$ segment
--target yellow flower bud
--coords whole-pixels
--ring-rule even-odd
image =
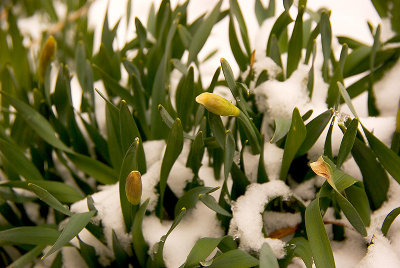
[[[222,97],[216,94],[212,93],[202,93],[196,97],[196,102],[197,102],[205,107],[208,111],[218,115],[225,116],[237,116],[240,114],[240,110],[234,105],[229,101]]]
[[[57,45],[56,41],[53,36],[49,36],[44,45],[40,54],[39,61],[39,77],[40,81],[44,81],[46,70],[51,61],[53,60],[55,53]]]
[[[138,205],[140,203],[142,192],[142,186],[141,175],[139,171],[133,171],[127,176],[125,189],[126,193],[126,196],[129,202],[134,205]]]

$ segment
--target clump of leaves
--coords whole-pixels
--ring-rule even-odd
[[[188,1],[173,8],[168,0],[163,0],[157,10],[153,5],[147,23],[127,17],[127,23],[135,23],[136,36],[119,50],[113,46],[119,23],[110,28],[106,14],[102,30],[100,50],[93,54],[93,31],[89,29],[86,13],[91,4],[83,1],[66,1],[67,19],[60,20],[51,1],[7,1],[0,9],[2,24],[0,28],[0,86],[1,90],[0,133],[1,175],[0,190],[0,266],[22,267],[55,253],[52,267],[62,267],[61,251],[56,251],[66,245],[85,228],[105,244],[101,223],[91,222],[97,211],[90,196],[99,190],[99,186],[119,182],[120,199],[126,232],[132,232],[131,253],[125,252],[114,232],[112,247],[116,258],[110,265],[164,267],[163,250],[165,240],[190,209],[200,201],[216,212],[226,233],[231,219],[231,202],[244,194],[250,182],[242,164],[233,161],[234,155],[242,153],[246,147],[260,158],[257,173],[257,183],[269,182],[263,158],[264,138],[260,130],[263,114],[258,111],[252,94],[248,94],[251,80],[258,85],[270,78],[265,71],[256,77],[252,69],[254,61],[246,24],[237,0],[231,0],[229,9],[221,11],[221,1],[208,13],[189,23],[187,19]],[[399,59],[400,49],[384,45],[399,42],[397,1],[372,1],[381,16],[390,17],[396,36],[384,42],[380,41],[380,27],[370,29],[375,41],[371,47],[349,37],[338,36],[339,43],[343,45],[339,60],[335,58],[332,48],[332,33],[329,10],[314,12],[306,8],[306,1],[299,1],[296,18],[291,17],[292,1],[284,1],[285,11],[275,15],[275,0],[265,8],[260,0],[255,0],[255,11],[259,25],[278,14],[268,37],[264,53],[283,69],[278,79],[287,80],[302,62],[310,66],[307,86],[309,96],[313,96],[316,47],[321,45],[323,57],[322,75],[329,88],[326,102],[330,108],[305,124],[312,111],[302,115],[296,107],[290,120],[271,118],[276,122],[272,141],[284,150],[280,179],[287,183],[291,178],[300,184],[315,175],[308,164],[307,153],[328,126],[323,156],[313,166],[314,171],[327,179],[307,208],[297,200],[288,206],[279,200],[272,201],[265,208],[283,211],[301,211],[302,223],[290,230],[296,235],[289,243],[286,256],[278,261],[267,243],[263,245],[260,252],[248,253],[238,249],[237,241],[228,235],[217,238],[200,238],[192,249],[182,267],[198,267],[204,265],[215,267],[232,267],[232,260],[239,267],[286,267],[294,256],[302,258],[307,267],[335,267],[333,256],[323,219],[328,208],[332,206],[339,218],[341,211],[361,236],[367,235],[371,211],[378,209],[387,198],[389,183],[387,172],[400,184],[400,118],[390,149],[362,125],[350,100],[366,91],[368,95],[368,111],[371,116],[380,114],[375,104],[373,84]],[[150,253],[142,233],[142,223],[149,201],[138,202],[137,188],[132,203],[125,187],[127,178],[132,170],[145,174],[147,170],[143,141],[166,139],[166,145],[158,186],[159,197],[156,214],[161,219],[174,220],[171,228]],[[236,63],[228,63],[224,58],[207,86],[203,84],[202,73],[194,74],[200,65],[213,56],[214,51],[203,59],[198,56],[216,23],[224,19],[229,19],[229,41]],[[213,93],[216,84],[228,87],[238,104],[222,115],[235,115],[224,124],[220,116],[205,109],[195,101],[196,95]],[[195,175],[185,189],[185,194],[179,200],[172,192],[167,183],[168,176],[174,163],[181,154],[185,138],[191,145],[187,165]],[[32,53],[18,27],[18,20],[34,14],[45,16],[55,26],[42,34],[41,54]],[[218,202],[208,194],[217,189],[201,186],[198,176],[205,150],[211,157],[210,165],[218,178],[223,165],[223,184]],[[336,116],[335,109],[343,102],[347,103],[355,116],[340,125],[344,134],[338,155],[332,155],[331,135]],[[90,268],[102,266],[94,248],[79,239],[79,253]],[[340,171],[340,167],[351,153],[363,175],[363,183]],[[72,104],[71,73],[75,73],[82,89],[81,106],[77,108]],[[101,130],[94,94],[100,94],[105,103],[105,134]],[[169,89],[171,74],[175,69],[182,74],[176,90],[174,108]],[[88,213],[74,213],[66,206],[87,197]],[[386,234],[400,210],[395,208],[382,224],[382,232]],[[335,239],[343,239],[345,232],[344,226],[332,226]],[[361,74],[364,75],[344,89],[344,79]],[[103,81],[106,95],[94,88],[94,81]],[[236,78],[229,64],[237,64],[241,73]],[[29,210],[34,206],[38,208],[39,216],[32,219]],[[122,84],[122,67],[128,74],[128,81]],[[51,88],[51,73],[56,73],[55,88]],[[205,263],[205,259],[216,249],[219,253]],[[228,188],[227,179],[231,174],[233,186]],[[288,55],[286,64],[281,63],[284,52]]]

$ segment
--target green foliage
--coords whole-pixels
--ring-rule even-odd
[[[295,256],[300,257],[307,267],[334,267],[335,263],[324,217],[328,208],[333,210],[338,220],[343,216],[361,236],[366,236],[372,211],[379,209],[388,198],[390,175],[400,184],[400,111],[397,115],[396,128],[390,148],[365,127],[351,101],[365,91],[368,95],[368,112],[371,117],[379,114],[375,99],[377,90],[374,86],[400,57],[399,38],[400,4],[396,1],[371,0],[379,15],[390,20],[395,36],[389,40],[382,40],[381,26],[371,27],[373,44],[366,44],[347,36],[333,37],[329,11],[323,9],[315,12],[306,7],[306,1],[299,1],[297,8],[292,1],[283,1],[285,9],[281,14],[275,14],[276,1],[255,1],[254,10],[259,26],[268,18],[273,21],[263,53],[283,69],[274,78],[270,69],[256,72],[254,63],[258,60],[251,42],[250,29],[237,0],[229,0],[229,9],[223,10],[221,0],[208,12],[188,22],[188,1],[173,7],[169,0],[163,0],[158,8],[152,6],[146,23],[127,14],[127,25],[134,24],[136,35],[120,47],[115,46],[117,33],[122,24],[109,25],[107,12],[102,25],[101,42],[97,52],[94,47],[94,32],[88,26],[87,14],[92,1],[68,1],[64,4],[67,18],[60,18],[52,1],[33,1],[12,0],[0,7],[2,25],[0,29],[0,213],[0,246],[0,266],[22,267],[36,263],[66,246],[79,246],[78,252],[89,267],[104,267],[99,252],[78,234],[85,228],[104,246],[108,246],[115,256],[108,266],[161,267],[166,265],[163,254],[166,239],[198,205],[205,205],[218,219],[226,235],[235,216],[232,207],[253,182],[268,183],[274,174],[270,174],[265,139],[283,151],[279,178],[290,187],[305,182],[315,176],[309,165],[309,153],[319,139],[325,139],[321,160],[329,172],[326,183],[316,189],[316,197],[305,207],[301,201],[275,199],[266,205],[265,211],[301,213],[301,223],[288,231],[293,237],[287,244],[285,257],[278,259],[267,241],[257,252],[238,249],[241,240],[228,235],[198,238],[181,267],[287,267]],[[269,80],[284,82],[292,76],[304,62],[306,66],[306,90],[311,103],[318,88],[314,86],[320,72],[328,88],[325,111],[310,118],[313,110],[301,115],[299,108],[294,108],[290,118],[274,117],[269,112],[261,112],[254,88]],[[163,139],[166,145],[157,174],[158,181],[153,190],[158,200],[143,198],[136,207],[128,202],[125,191],[126,176],[134,169],[146,174],[151,167],[144,143]],[[94,197],[103,186],[118,183],[119,200],[125,233],[133,238],[128,245],[120,239],[115,229],[106,232]],[[200,56],[216,24],[228,19],[227,33],[235,63],[221,58],[220,65],[206,84],[200,67],[216,53]],[[195,97],[204,92],[212,93],[217,86],[230,90],[240,114],[236,117],[223,117],[211,113],[195,102]],[[155,246],[147,244],[143,232],[143,222],[150,214],[171,227]],[[19,20],[36,14],[55,26],[43,32],[39,41],[20,31]],[[182,195],[175,193],[168,179],[176,162],[184,163],[194,176],[185,183]],[[337,107],[345,102],[355,118],[338,122],[343,134],[338,154],[334,155],[332,145],[333,129],[340,114]],[[340,167],[352,156],[362,173],[362,182],[343,172]],[[209,187],[201,177],[201,167],[210,167],[219,186]],[[398,207],[388,214],[382,225],[382,233],[386,236],[392,223],[400,213]],[[83,201],[86,195],[88,210],[77,212],[65,205]],[[343,47],[337,61],[332,45],[335,37]],[[333,227],[333,237],[346,236],[346,228]],[[82,90],[77,99],[72,76],[76,77]],[[55,257],[52,267],[62,266],[61,250]],[[247,160],[256,161],[256,170],[247,170]],[[26,45],[26,39],[39,46],[40,53]],[[58,44],[56,54],[43,40]],[[101,81],[105,90],[95,89],[94,84]],[[37,206],[37,218],[29,210]],[[355,82],[344,87],[347,77]],[[135,4],[128,0],[128,11]],[[111,245],[107,239],[106,233],[111,234]],[[102,98],[102,102],[96,102],[96,94]],[[106,114],[98,114],[104,106]],[[315,60],[321,58],[322,66]],[[324,131],[330,125],[325,137]]]

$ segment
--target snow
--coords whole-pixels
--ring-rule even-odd
[[[280,172],[283,155],[283,149],[282,149],[278,147],[274,144],[269,143],[265,143],[264,146],[264,162],[267,173],[270,180],[275,180],[279,179],[279,174]]]
[[[351,268],[355,267],[366,254],[366,245],[359,233],[350,228],[346,228],[345,233],[346,231],[346,237],[344,241],[331,241],[331,244],[334,255],[336,267],[345,268]]]
[[[281,164],[283,156],[283,150],[275,145],[268,142],[264,143],[264,164],[269,180],[275,180],[279,179],[279,175],[281,167]],[[259,159],[259,155],[254,155],[247,149],[246,149],[243,156],[246,175],[252,183],[257,181],[257,176]]]
[[[86,263],[76,248],[72,247],[64,247],[61,249],[62,253],[62,259],[63,267],[77,267],[86,268],[88,267]]]
[[[235,238],[239,238],[240,240],[239,248],[250,252],[254,251],[259,252],[263,243],[266,242],[270,245],[274,253],[277,258],[283,258],[285,254],[285,242],[279,239],[265,238],[262,232],[263,225],[262,214],[264,210],[264,207],[268,202],[277,197],[282,197],[285,201],[291,196],[291,191],[287,185],[282,181],[276,180],[261,184],[253,183],[248,186],[244,195],[240,196],[232,205],[232,213],[233,217],[230,224],[229,230],[229,234]]]
[[[307,85],[308,68],[300,66],[300,68],[293,73],[290,78],[282,82],[277,80],[268,80],[257,87],[254,91],[258,110],[267,114],[273,118],[281,117],[285,119],[290,119],[294,108],[298,107],[301,114],[304,114],[307,110],[306,106],[309,101]]]
[[[381,235],[377,235],[372,240],[373,244],[368,247],[368,250],[366,255],[356,267],[364,268],[383,267],[400,267],[400,259],[398,256],[398,254],[391,245],[388,239]]]
[[[195,208],[188,211],[179,224],[166,239],[163,255],[167,267],[179,267],[185,261],[187,256],[197,240],[203,237],[220,237],[224,235],[224,232],[216,216],[215,212],[209,209],[203,204],[203,203],[198,202]],[[150,248],[151,253],[155,244],[160,240],[161,236],[165,235],[169,229],[173,221],[165,221],[161,222],[155,215],[145,216],[143,223],[143,235]]]
[[[374,85],[374,91],[376,98],[376,104],[381,116],[395,116],[397,112],[399,106],[400,96],[400,90],[398,83],[397,84],[398,75],[400,71],[400,62],[397,62],[385,75],[385,77],[376,83]]]
[[[282,228],[285,228],[294,227],[302,221],[300,213],[286,213],[271,211],[266,211],[263,216],[264,226],[265,229],[267,233],[270,233],[278,230]]]
[[[310,100],[307,84],[310,67],[303,64],[299,64],[298,69],[292,73],[290,77],[284,81],[280,81],[272,79],[268,80],[257,86],[254,90],[255,97],[258,110],[266,115],[263,119],[261,132],[264,133],[267,139],[272,138],[273,132],[270,126],[275,118],[279,117],[284,119],[291,120],[293,110],[297,107],[301,114],[305,114],[307,111],[312,109],[314,111],[310,120],[321,113],[327,110],[327,106],[325,102],[328,90],[328,86],[323,80],[317,64],[319,61],[322,65],[322,60],[318,59],[316,63],[315,70],[314,88],[311,100]]]
[[[146,163],[147,167],[151,166],[154,163],[162,158],[162,154],[161,153],[166,145],[164,140],[154,140],[150,141],[143,142],[143,146],[146,159]]]
[[[293,188],[294,195],[302,199],[303,200],[311,200],[315,197],[316,193],[315,188],[316,181],[315,183],[315,178],[312,178],[300,184],[298,184]]]
[[[172,168],[168,178],[168,184],[171,189],[178,198],[182,197],[184,193],[184,187],[185,189],[187,183],[191,181],[193,179],[194,175],[191,169],[186,167],[181,163],[177,161]]]

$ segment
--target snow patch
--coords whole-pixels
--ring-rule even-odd
[[[249,252],[255,251],[258,252],[264,242],[268,242],[277,258],[283,258],[285,254],[285,242],[279,239],[265,238],[262,232],[263,222],[261,214],[264,212],[264,206],[273,199],[280,196],[286,201],[291,195],[291,191],[287,185],[284,182],[277,180],[261,184],[253,183],[249,185],[244,195],[240,196],[232,205],[232,213],[233,217],[230,224],[229,230],[229,234],[235,238],[239,238],[240,240],[239,248]]]

